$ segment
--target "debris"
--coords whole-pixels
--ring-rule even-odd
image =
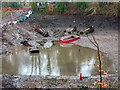
[[[20,22],[22,22],[26,20],[27,18],[27,16],[22,17],[20,18]]]
[[[44,45],[47,41],[47,39],[42,39],[41,41],[37,41],[37,44],[38,42],[41,46],[45,46]]]
[[[22,41],[21,44],[23,44],[25,46],[30,46],[31,47],[33,45],[28,44],[28,41]]]
[[[81,84],[76,87],[82,88],[85,89],[89,88],[85,85]]]
[[[94,28],[95,27],[92,26],[88,27],[88,28],[81,32],[79,33],[82,34],[86,34],[93,33],[94,32]]]
[[[48,37],[49,35],[47,31],[46,31],[42,28],[40,29],[36,27],[34,27],[34,30],[38,32],[45,37]]]
[[[40,45],[40,44],[34,41],[28,41],[28,44],[34,47],[39,47]]]
[[[39,49],[35,47],[31,47],[30,49],[29,47],[29,52],[32,53],[39,53]]]
[[[16,24],[17,22],[18,21],[13,21],[13,24]]]
[[[84,88],[84,85],[81,84],[76,87]]]
[[[76,26],[74,27],[73,28],[70,24],[69,28],[68,28],[64,31],[66,35],[67,32],[67,34],[71,34],[77,30]]]
[[[2,46],[0,49],[0,56],[1,54],[5,54],[9,51],[8,50],[7,46],[3,45]]]
[[[52,41],[47,41],[44,45],[43,47],[46,48],[51,48],[53,44]]]
[[[29,10],[28,13],[29,15],[33,14],[33,10]]]
[[[11,21],[7,21],[9,22],[3,24],[2,27],[3,28],[8,25],[12,24],[16,24],[16,23],[25,21],[32,13],[33,15],[33,10],[29,10],[27,15],[25,15],[25,16],[20,18],[20,20]]]

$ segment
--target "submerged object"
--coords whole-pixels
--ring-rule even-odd
[[[53,44],[52,41],[49,41],[45,43],[43,47],[46,48],[51,48]]]
[[[30,49],[29,47],[29,52],[32,53],[39,53],[40,50],[39,49],[35,47],[31,47]]]

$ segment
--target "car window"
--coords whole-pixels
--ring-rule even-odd
[[[76,38],[73,36],[71,36],[71,38]]]
[[[73,36],[70,37],[62,39],[65,40],[67,40],[72,38],[76,38]]]

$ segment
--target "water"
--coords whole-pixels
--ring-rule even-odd
[[[98,61],[96,57],[97,56],[97,52],[95,50],[78,46],[76,45],[62,45],[58,43],[55,43],[55,45],[53,47],[49,49],[45,49],[41,47],[38,49],[40,49],[40,53],[38,54],[30,54],[28,49],[30,48],[26,47],[11,47],[12,51],[12,53],[3,56],[2,61],[2,73],[5,74],[23,75],[39,75],[43,76],[47,75],[60,76],[60,75],[65,76],[69,76],[73,75],[78,77],[81,72],[83,76],[97,75],[97,69],[94,65],[94,63]],[[102,60],[102,68],[109,73],[115,73],[115,68],[114,70],[113,64],[107,57],[103,57]],[[108,65],[108,60],[109,60],[109,64]]]

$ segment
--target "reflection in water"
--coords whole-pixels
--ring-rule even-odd
[[[50,67],[51,65],[50,69],[51,67],[51,74],[50,75],[60,76],[60,70],[58,64],[57,56],[59,52],[58,51],[57,49],[56,51],[52,52],[50,56],[51,56],[50,59],[50,64],[51,62]]]
[[[63,47],[58,44],[60,43],[55,43],[55,44],[52,48],[48,49],[43,49],[45,48],[40,47],[40,53],[38,54],[30,54],[28,48],[29,47],[11,47],[13,51],[12,52],[11,54],[3,56],[2,65],[2,67],[3,73],[7,74],[24,75],[39,75],[43,76],[48,75],[58,76],[62,75],[65,76],[69,76],[74,75],[74,76],[78,75],[78,77],[81,72],[83,76],[90,76],[91,74],[94,75],[96,74],[96,69],[93,64],[96,60],[96,51],[91,49],[86,48],[74,45],[73,45],[69,47]],[[114,73],[114,69],[112,63],[113,62],[109,62],[109,65],[105,63],[107,63],[108,58],[104,57],[102,62],[105,64],[103,67],[104,70],[106,70],[106,68],[110,68],[110,73]]]
[[[82,73],[83,76],[90,76],[94,67],[95,58],[94,60],[93,57],[90,61],[84,60],[86,61],[81,63],[81,68],[79,73]]]
[[[41,75],[49,75],[47,67],[48,61],[47,55],[44,53],[43,54],[41,53],[40,57],[41,55],[41,66],[40,64],[41,68]]]

